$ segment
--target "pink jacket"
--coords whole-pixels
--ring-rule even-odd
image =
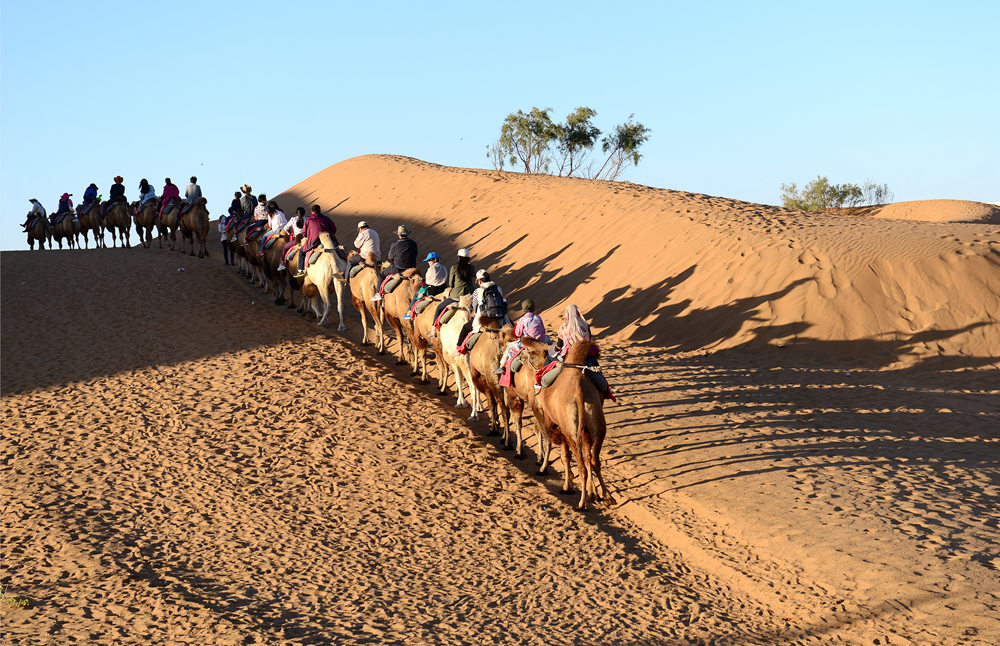
[[[166,204],[173,198],[179,198],[180,193],[178,186],[174,184],[165,185],[162,192],[162,203]]]

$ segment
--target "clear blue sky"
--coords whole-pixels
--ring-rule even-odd
[[[777,204],[782,182],[805,182],[822,173],[834,182],[888,182],[897,201],[942,198],[1000,202],[1000,48],[997,44],[999,2],[531,2],[475,3],[243,1],[149,2],[5,0],[0,12],[0,249],[27,248],[18,226],[35,196],[51,211],[64,190],[79,198],[89,182],[96,182],[105,196],[115,174],[124,175],[129,199],[136,198],[139,178],[148,177],[159,190],[166,175],[182,186],[195,173],[215,215],[226,207],[234,189],[246,182],[273,195],[331,164],[364,153],[394,153],[452,166],[489,167],[485,151],[508,112],[550,106],[558,120],[581,104],[597,110],[596,125],[606,131],[632,114],[653,131],[640,163],[624,177],[637,183]]]

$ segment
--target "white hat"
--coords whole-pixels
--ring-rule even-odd
[[[358,228],[364,228],[369,226],[367,222],[363,220],[358,223]]]
[[[487,272],[483,269],[479,269],[476,274],[476,280],[480,280],[485,276]]]
[[[463,257],[467,258],[470,256],[469,251],[467,248],[463,248],[458,250],[458,254],[457,252],[458,257]]]

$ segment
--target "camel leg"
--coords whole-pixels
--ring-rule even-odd
[[[544,420],[541,412],[536,405],[531,407],[535,422],[535,434],[537,442],[537,449],[536,464],[540,465],[538,474],[546,474],[549,463],[549,458],[551,450],[551,441],[547,433],[544,432]]]
[[[338,323],[338,331],[342,332],[348,330],[344,322],[344,284],[335,278],[334,291],[336,297],[339,322]]]
[[[322,317],[318,320],[317,324],[324,327],[328,321],[328,316],[330,308],[330,304],[329,285],[324,283],[316,285],[323,303],[323,310]],[[318,309],[317,311],[317,317],[318,315]]]
[[[561,491],[568,494],[572,492],[572,487],[573,479],[571,463],[571,456],[570,449],[568,445],[568,440],[564,440],[561,447],[562,451],[562,456],[564,471],[563,485]]]

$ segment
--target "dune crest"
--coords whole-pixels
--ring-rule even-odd
[[[367,219],[381,235],[386,252],[398,223],[411,227],[423,253],[434,249],[450,261],[459,247],[470,247],[477,265],[494,271],[512,304],[529,295],[538,303],[546,320],[556,320],[566,303],[578,303],[604,337],[685,351],[739,347],[753,351],[775,345],[807,355],[861,359],[887,365],[951,356],[1000,357],[1000,293],[1000,230],[990,225],[920,222],[855,216],[810,214],[725,198],[623,183],[446,167],[400,156],[370,155],[342,161],[297,184],[277,197],[287,208],[317,202],[328,209],[346,199],[333,213],[344,243],[351,244],[357,219]],[[902,203],[885,209],[902,213]]]

